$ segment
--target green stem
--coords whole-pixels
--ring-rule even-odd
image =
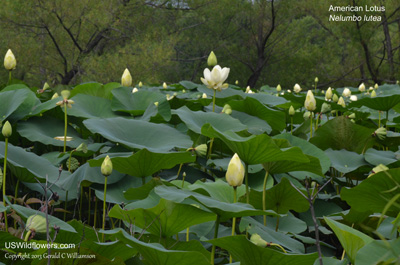
[[[263,200],[262,202],[264,212],[266,209],[266,187],[268,176],[269,175],[268,171],[267,171],[264,178],[263,189],[262,200]],[[266,223],[266,215],[263,216],[264,226],[268,225]]]
[[[318,126],[320,114],[317,113],[316,123],[315,128],[315,132],[318,128]]]
[[[379,116],[378,121],[378,128],[380,128],[381,116],[381,111],[378,111],[378,118]]]
[[[102,230],[105,230],[105,226],[106,212],[106,198],[107,182],[107,176],[105,176],[104,191],[103,209],[103,219]],[[102,235],[102,242],[104,242],[104,232]]]
[[[213,89],[214,90],[213,101],[213,107],[212,111],[215,112],[215,103],[216,91],[217,90]]]
[[[30,236],[32,231],[30,230],[29,229],[25,236],[24,241],[27,242]]]
[[[276,232],[278,232],[279,226],[279,221],[280,219],[279,218],[281,217],[277,216],[276,229],[275,227]]]
[[[293,116],[291,116],[291,135],[293,131]]]
[[[184,173],[182,180],[182,190],[184,188],[185,176],[185,175]]]
[[[178,170],[177,175],[177,179],[178,179],[183,165],[183,163],[181,163]]]
[[[9,78],[8,85],[11,85],[12,77],[12,70],[10,70],[9,73]]]
[[[18,197],[19,182],[20,182],[18,178],[17,181],[15,189],[15,194],[14,199],[16,204],[17,195]],[[17,229],[17,222],[18,221],[14,220],[14,229]]]
[[[83,187],[81,184],[80,191],[80,202],[79,215],[79,219],[82,220],[81,218],[82,214],[82,209],[83,193]]]
[[[386,113],[386,125],[385,123],[386,127],[385,125],[386,129],[388,129],[388,124],[387,126],[389,114],[389,110],[387,110]]]
[[[208,155],[208,159],[210,159],[211,158],[212,148],[214,140],[214,138],[211,138],[210,141],[210,146]]]
[[[186,241],[189,242],[189,226],[186,231]]]
[[[5,151],[3,169],[3,205],[6,206],[6,199],[5,201],[6,195],[6,178],[7,164],[8,146],[8,137],[6,137],[5,140]],[[5,222],[5,231],[8,232],[8,224],[7,213],[5,210],[4,214]]]
[[[249,204],[249,191],[248,176],[248,165],[249,164],[245,163],[245,176],[246,192],[246,203]]]
[[[317,93],[316,88],[317,90],[317,82],[315,82],[315,95]]]
[[[66,151],[66,147],[67,133],[67,127],[68,123],[67,118],[67,105],[68,104],[64,103],[64,118],[65,122],[64,131],[64,140],[63,153],[67,152]]]
[[[218,214],[217,217],[215,224],[214,237],[215,240],[218,236],[218,232],[220,220],[220,216]],[[215,251],[216,247],[217,246],[213,244],[212,248],[211,257],[211,264],[214,265]]]
[[[310,118],[310,138],[312,138],[312,134],[313,122],[313,116],[311,113]]]
[[[98,200],[97,196],[96,195],[94,198],[95,199],[95,203],[94,216],[94,225],[93,223],[94,229],[96,229],[97,217]]]
[[[232,234],[230,235],[234,236],[235,234],[236,221],[236,217],[233,217],[232,222]],[[233,187],[234,191],[234,203],[238,202],[237,201],[237,187],[235,187],[237,186]],[[232,263],[232,255],[230,255],[230,263]]]

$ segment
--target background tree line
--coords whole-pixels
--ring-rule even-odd
[[[0,12],[0,52],[4,55],[9,47],[13,50],[18,62],[14,76],[32,85],[40,86],[47,81],[53,85],[60,84],[72,85],[93,80],[101,82],[119,81],[125,67],[129,68],[136,84],[140,81],[147,83],[177,82],[181,80],[191,80],[198,83],[209,53],[213,50],[216,54],[220,65],[232,68],[228,82],[233,83],[238,79],[240,85],[258,88],[265,84],[275,86],[279,83],[286,89],[291,89],[296,82],[306,88],[313,86],[315,77],[319,78],[321,87],[355,86],[362,82],[371,83],[393,83],[400,78],[400,3],[396,0],[334,0],[334,6],[347,5],[363,6],[368,5],[386,6],[384,12],[363,13],[358,15],[378,15],[382,17],[382,22],[329,22],[329,15],[351,15],[356,12],[329,12],[330,1],[310,0],[82,0],[3,0]],[[8,72],[0,71],[1,84],[6,82]]]

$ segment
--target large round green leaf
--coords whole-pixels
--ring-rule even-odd
[[[245,236],[241,235],[242,236],[232,236],[215,239],[208,241],[212,244],[227,250],[233,257],[234,260],[239,261],[241,265],[253,265],[257,264],[270,265],[282,264],[289,265],[308,265],[313,264],[318,257],[318,253],[308,254],[286,254],[270,248],[264,248],[257,246],[248,240]]]
[[[399,263],[400,261],[400,237],[395,240],[375,240],[367,244],[358,251],[355,260],[355,265],[365,265],[386,264],[392,264],[396,262]]]
[[[10,117],[11,120],[16,121],[28,115],[32,108],[34,106],[40,102],[36,97],[34,93],[27,88],[25,89],[19,89],[11,91],[4,91],[0,92],[0,123]]]
[[[83,94],[78,94],[72,98],[75,103],[71,108],[67,110],[68,115],[79,117],[88,118],[108,118],[117,116],[111,109],[111,101],[107,99],[99,97]]]
[[[399,161],[396,157],[395,153],[391,151],[384,151],[373,149],[375,148],[371,148],[366,151],[364,155],[364,159],[369,163],[375,166],[380,165],[378,164],[388,165],[396,162]]]
[[[193,162],[195,161],[196,157],[189,152],[169,153],[157,153],[151,152],[146,149],[143,149],[138,152],[128,157],[112,157],[111,160],[113,164],[113,168],[118,171],[132,176],[139,177],[143,177],[150,176],[155,173],[163,169],[169,169],[173,167],[178,164]],[[95,167],[100,167],[104,159],[100,159],[98,160],[93,160],[89,161],[90,166]]]
[[[237,132],[239,131],[246,130],[248,127],[240,123],[240,121],[230,116],[223,113],[219,113],[198,111],[192,111],[185,106],[184,106],[179,109],[172,111],[172,114],[178,115],[181,120],[186,124],[189,129],[201,135],[201,130],[202,126],[206,124],[210,124],[216,128],[220,130],[229,131],[233,131]]]
[[[390,95],[388,96],[378,96],[373,98],[367,97],[360,99],[361,100],[354,101],[347,106],[350,107],[348,108],[365,106],[375,110],[386,111],[390,110],[392,108],[396,105],[400,103],[400,95]]]
[[[332,163],[332,167],[342,173],[348,173],[353,171],[362,166],[367,165],[368,165],[364,159],[363,155],[352,152],[345,150],[336,150],[328,149],[324,152],[330,159]]]
[[[90,83],[85,83],[75,86],[73,90],[71,90],[71,94],[70,97],[74,97],[75,95],[82,94],[105,98],[111,100],[112,96],[111,92],[114,88],[121,87],[121,84],[119,83],[114,82],[106,84],[102,84],[94,82],[88,82]]]
[[[181,133],[175,129],[163,124],[156,124],[139,120],[128,119],[117,117],[119,118],[97,119],[88,119],[83,122],[86,127],[93,133],[98,133],[107,139],[127,146],[132,148],[136,148],[140,149],[145,148],[153,152],[167,152],[176,147],[186,149],[192,146],[192,142],[188,136]]]
[[[153,234],[165,237],[169,237],[191,226],[205,222],[216,220],[216,216],[214,213],[208,212],[187,204],[181,204],[163,199],[162,198],[158,205],[149,209],[138,208],[130,210],[123,209],[118,205],[114,206],[109,213],[109,216],[115,218],[120,219],[139,227]]]

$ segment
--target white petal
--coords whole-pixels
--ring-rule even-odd
[[[230,70],[230,68],[228,68],[224,67],[221,72],[221,82],[224,82],[228,77]]]
[[[220,83],[221,77],[220,66],[218,70],[217,66],[215,66],[212,71],[211,74],[211,79],[216,83]]]
[[[205,79],[210,80],[211,78],[211,73],[209,69],[207,68],[205,68],[203,72],[204,76]]]

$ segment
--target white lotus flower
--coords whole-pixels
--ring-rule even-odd
[[[310,90],[308,90],[304,105],[307,110],[310,111],[314,111],[316,108],[316,101],[312,91]]]
[[[365,87],[364,83],[361,83],[359,86],[358,90],[361,92],[364,92],[365,91]]]
[[[351,92],[349,88],[345,88],[343,91],[342,96],[346,97],[350,97],[351,96]]]
[[[299,84],[296,83],[293,89],[295,93],[297,93],[301,92],[302,89]]]
[[[230,68],[226,68],[226,67],[222,68],[218,65],[215,65],[211,72],[208,68],[204,69],[204,79],[202,76],[201,80],[208,88],[213,89],[220,91],[227,88],[229,84],[225,83],[224,83],[227,78],[229,74]]]

